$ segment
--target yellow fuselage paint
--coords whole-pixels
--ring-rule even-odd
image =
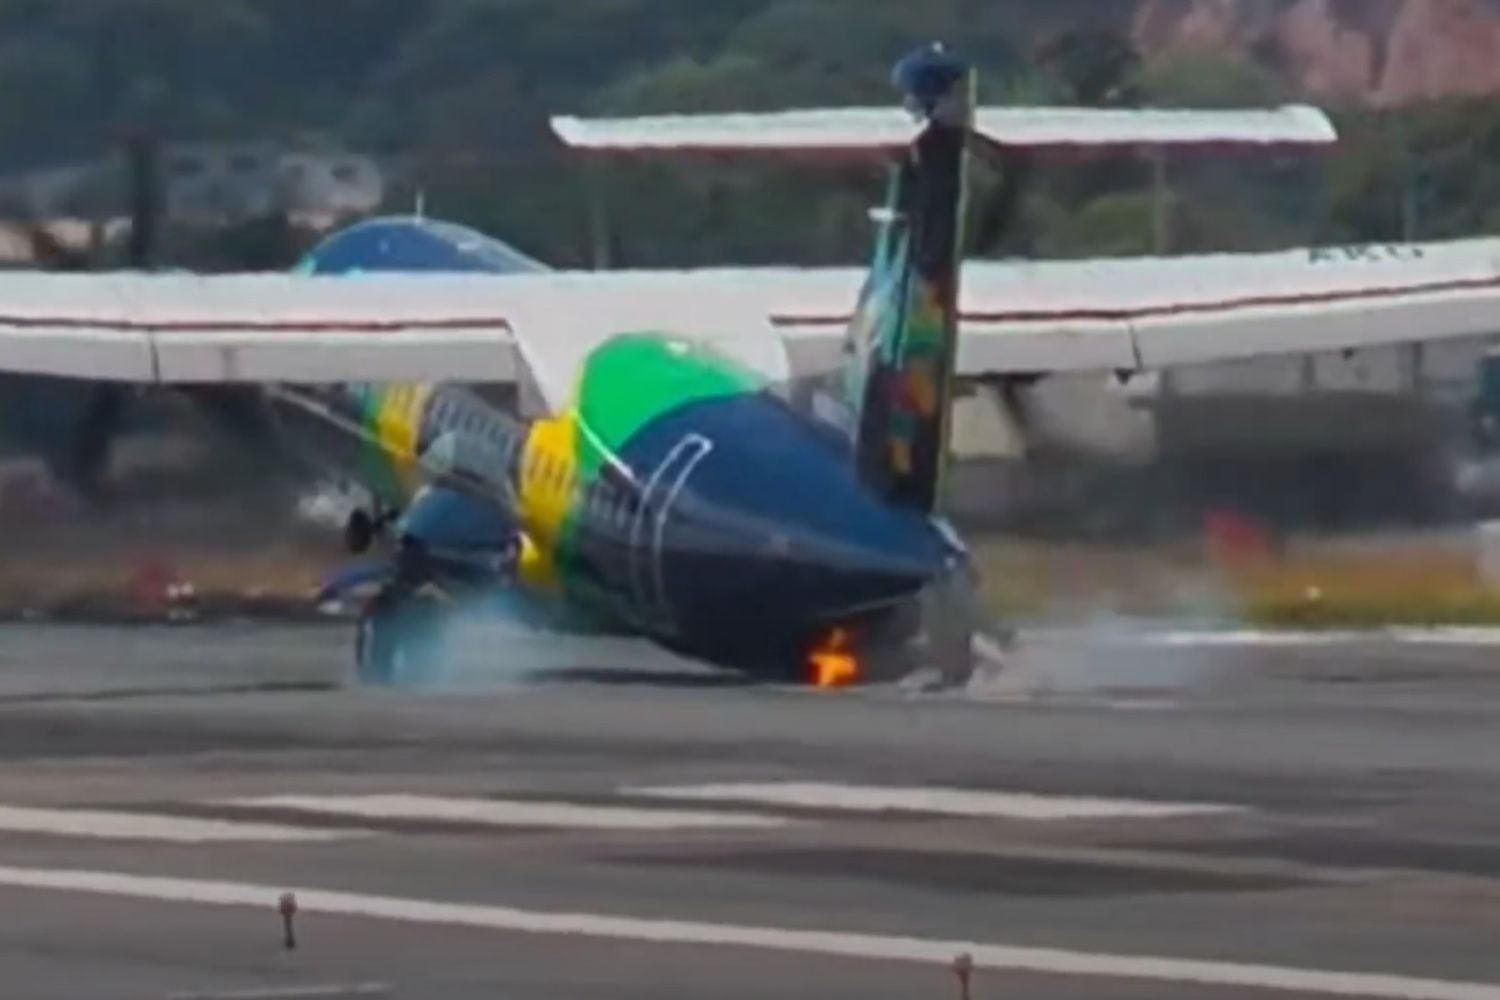
[[[522,530],[518,572],[520,583],[531,589],[555,593],[561,588],[558,561],[559,543],[570,508],[577,475],[576,424],[570,412],[533,422],[524,441],[516,486],[519,500],[518,519]],[[405,384],[383,387],[367,412],[367,425],[382,480],[397,500],[410,500],[422,483],[419,451],[425,407],[435,388],[431,385]]]
[[[419,448],[424,408],[433,390],[432,385],[414,384],[390,385],[382,391],[374,414],[373,433],[390,472],[391,485],[400,497],[410,498],[420,485]]]
[[[521,557],[520,574],[523,584],[541,589],[555,590],[559,584],[557,553],[565,522],[570,510],[577,475],[576,424],[569,413],[557,417],[539,420],[531,425],[522,455],[518,488],[522,529],[526,538]]]

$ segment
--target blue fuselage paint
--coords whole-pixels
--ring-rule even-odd
[[[846,447],[768,392],[701,400],[664,413],[638,429],[594,483],[582,485],[569,500],[577,520],[565,570],[569,597],[597,617],[709,660],[747,669],[784,672],[830,629],[890,613],[951,566],[956,554],[947,537],[927,515],[888,503],[862,483]],[[462,227],[416,219],[382,219],[360,224],[325,241],[298,269],[305,273],[336,274],[445,270],[514,273],[543,267],[501,243]],[[524,424],[465,389],[438,387],[425,402],[418,434],[419,448],[428,449],[444,433],[491,449],[496,461],[512,463],[498,474],[514,484]],[[509,523],[504,514],[443,494],[419,498],[403,520],[406,532],[449,553],[470,543],[489,551]],[[285,389],[300,413],[357,429],[373,386]]]
[[[432,219],[398,216],[369,219],[336,232],[312,249],[296,269],[298,273],[325,275],[351,275],[386,272],[474,272],[500,274],[538,273],[550,270],[547,266],[502,242],[467,227]]]
[[[921,513],[888,505],[864,486],[845,454],[773,395],[753,394],[697,402],[663,415],[640,429],[618,456],[648,487],[638,509],[619,517],[606,510],[590,511],[578,547],[588,572],[632,618],[632,625],[686,651],[751,669],[801,666],[801,655],[834,627],[885,614],[944,571],[955,554],[938,528]]]

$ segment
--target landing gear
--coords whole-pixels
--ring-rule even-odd
[[[352,554],[362,554],[370,548],[375,536],[375,521],[369,512],[363,509],[356,509],[349,514],[344,529],[344,547]]]
[[[412,679],[414,674],[435,663],[440,654],[443,608],[435,599],[396,588],[387,588],[373,598],[360,617],[356,629],[355,655],[357,680],[364,686],[393,686]]]
[[[391,575],[363,609],[357,624],[355,649],[356,675],[362,684],[389,686],[414,679],[414,674],[434,665],[440,659],[442,627],[446,606],[423,585],[433,579],[432,567],[425,546],[413,539],[403,537],[394,558]]]

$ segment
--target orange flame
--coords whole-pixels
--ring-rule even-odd
[[[849,647],[847,631],[841,628],[833,628],[823,643],[813,649],[809,656],[813,685],[819,688],[831,688],[849,685],[857,681],[859,674],[859,663],[856,655]]]

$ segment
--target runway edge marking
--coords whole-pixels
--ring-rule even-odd
[[[986,943],[593,914],[532,911],[495,905],[456,903],[302,888],[294,890],[301,912],[520,933],[592,937],[669,945],[729,946],[857,959],[947,963],[961,950],[971,955],[977,968],[1075,976],[1142,979],[1330,995],[1411,1000],[1500,1000],[1500,985],[1384,974],[1329,971],[1267,965],[1100,953]],[[157,901],[266,909],[288,887],[233,882],[133,875],[116,872],[0,866],[0,886],[74,892]]]
[[[280,795],[219,800],[218,804],[243,808],[275,809],[378,820],[415,820],[464,823],[488,826],[650,831],[781,828],[796,825],[794,820],[765,814],[640,808],[612,805],[587,805],[558,801],[470,798],[390,793],[357,795]]]
[[[742,803],[839,811],[920,813],[979,818],[992,818],[1041,821],[1076,819],[1144,819],[1243,813],[1246,809],[1234,805],[1054,795],[958,788],[882,786],[811,782],[747,782],[686,785],[624,786],[620,794],[672,800]]]
[[[159,841],[176,843],[321,842],[377,836],[376,831],[359,829],[321,829],[270,823],[174,816],[155,813],[0,805],[0,833],[31,833],[55,836],[100,839]]]

